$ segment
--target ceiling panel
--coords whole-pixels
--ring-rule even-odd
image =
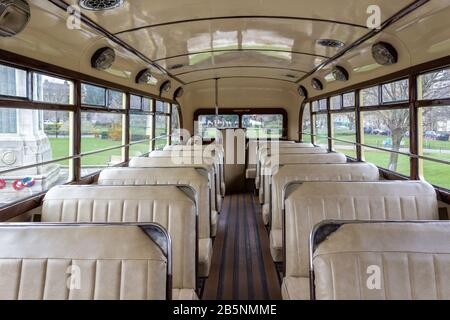
[[[200,70],[196,72],[184,74],[179,76],[184,82],[188,83],[197,81],[202,79],[223,78],[229,78],[233,77],[240,78],[247,77],[250,79],[255,77],[258,78],[278,79],[295,83],[296,79],[302,75],[302,73],[294,72],[288,72],[284,70],[272,69],[261,68],[247,67],[237,67],[233,68],[225,68],[210,70]]]
[[[275,16],[289,16],[331,20],[361,25],[365,26],[368,15],[367,8],[374,4],[380,6],[382,13],[382,19],[386,20],[404,7],[413,2],[412,0],[330,0],[244,0],[180,0],[176,1],[158,0],[135,0],[131,1],[125,1],[122,7],[107,11],[97,12],[82,10],[86,15],[113,33],[144,26],[182,20],[224,16],[244,16],[252,15]],[[69,0],[68,3],[77,4],[79,0]]]
[[[120,34],[119,38],[131,45],[153,60],[157,60],[178,55],[194,53],[212,50],[260,49],[269,50],[291,51],[322,56],[333,56],[339,49],[318,46],[315,40],[333,38],[346,44],[350,44],[360,37],[367,33],[366,29],[328,23],[297,20],[288,20],[272,19],[268,20],[252,19],[232,19],[230,20],[216,20],[182,24],[175,26],[166,26],[148,29],[141,29],[136,31]]]
[[[309,71],[312,66],[317,66],[325,60],[324,58],[294,54],[288,52],[268,51],[262,51],[253,50],[249,51],[231,51],[208,53],[194,54],[187,56],[179,57],[157,62],[172,73],[177,74],[202,69],[219,68],[235,66],[243,67],[244,66],[256,66],[285,69],[301,72]]]

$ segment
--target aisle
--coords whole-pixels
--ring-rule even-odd
[[[217,236],[214,243],[214,251],[210,275],[205,285],[203,299],[222,300],[234,299],[241,300],[254,300],[281,299],[280,286],[274,265],[271,258],[269,246],[269,239],[262,220],[260,206],[253,195],[249,193],[232,195],[225,197],[222,211],[220,215]]]

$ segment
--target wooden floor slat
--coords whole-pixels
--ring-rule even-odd
[[[214,244],[214,250],[210,275],[206,283],[202,299],[207,300],[258,300],[281,299],[280,286],[275,267],[271,259],[268,235],[262,221],[260,205],[251,193],[232,195],[225,197],[222,212],[219,218],[217,235]]]

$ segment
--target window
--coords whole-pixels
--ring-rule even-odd
[[[437,107],[433,107],[421,108],[420,111],[422,115],[422,132],[423,136],[422,141],[421,155],[439,160],[450,161],[450,106],[441,106]],[[450,189],[450,165],[427,160],[421,160],[421,166],[423,170],[423,177],[431,183],[437,186]]]
[[[346,108],[355,107],[355,92],[351,92],[343,95],[343,107]]]
[[[71,113],[64,111],[50,111],[31,109],[12,109],[0,108],[0,133],[11,133],[15,135],[6,135],[0,134],[0,171],[8,170],[24,166],[37,164],[71,156],[70,141],[70,121]],[[37,165],[31,168],[12,171],[0,175],[7,185],[0,192],[0,207],[10,203],[15,202],[33,195],[47,190],[55,185],[65,183],[71,179],[70,169],[71,165],[71,160],[61,160],[61,161],[45,165]],[[24,178],[33,181],[33,188],[19,185]]]
[[[0,133],[5,134],[10,134],[17,133],[17,110],[15,109],[4,108],[0,108]]]
[[[148,154],[151,150],[152,146],[152,126],[153,116],[148,114],[130,114],[130,142],[140,142],[131,145],[129,150],[130,157],[135,157],[144,155]]]
[[[303,141],[310,141],[311,139],[311,135],[310,137],[311,131],[311,118],[310,109],[310,105],[309,103],[305,105],[303,115],[302,134],[304,135],[303,137]]]
[[[340,110],[342,107],[342,102],[341,98],[342,96],[338,95],[340,96],[335,96],[330,99],[330,109],[333,110]]]
[[[246,134],[247,138],[251,139],[264,138],[275,138],[280,139],[283,135],[283,115],[275,114],[254,114],[250,115],[242,115],[242,127],[246,129]]]
[[[409,81],[406,79],[382,85],[382,103],[393,103],[397,102],[408,101],[409,97]]]
[[[364,136],[364,144],[387,150],[383,151],[367,147],[364,148],[365,160],[373,163],[380,167],[384,168],[409,176],[410,172],[409,157],[395,153],[389,152],[390,150],[407,153],[409,152],[409,109],[397,109],[395,110],[381,110],[377,111],[363,112]]]
[[[155,117],[155,150],[162,150],[168,143],[168,127],[169,123],[168,122],[170,118],[169,116],[157,114]]]
[[[356,158],[356,129],[355,112],[350,112],[348,113],[336,113],[332,114],[333,126],[333,139],[339,139],[334,141],[334,150],[342,153],[351,157]]]
[[[134,95],[130,95],[130,109],[137,110],[141,110],[142,108],[142,98],[139,96]]]
[[[312,101],[312,112],[316,112],[319,111],[319,105],[318,101],[314,101],[313,103]]]
[[[315,140],[315,144],[321,146],[328,148],[328,125],[327,114],[316,114],[315,117],[315,132],[316,136]]]
[[[327,109],[327,99],[323,99],[319,101],[319,110],[322,111],[326,111]]]
[[[216,135],[216,128],[218,129],[239,128],[239,116],[230,114],[228,115],[200,115],[198,118],[198,130],[200,135],[204,138],[214,138]]]
[[[122,132],[124,115],[104,112],[82,112],[81,117],[81,153],[91,152],[122,145],[123,143],[123,137]],[[85,176],[98,171],[105,167],[111,166],[123,161],[123,148],[114,149],[81,157],[82,175]]]
[[[99,106],[103,106],[102,107],[106,105],[106,89],[101,87],[96,86],[87,84],[82,84],[81,87],[81,103],[85,105]]]
[[[142,110],[148,112],[154,111],[152,109],[153,104],[153,100],[149,98],[144,97],[143,99],[142,97]]]
[[[375,106],[380,104],[379,93],[379,87],[377,86],[375,87],[368,88],[360,91],[361,101],[361,106]]]
[[[170,104],[166,102],[158,101],[156,101],[156,112],[166,113],[170,113]]]
[[[418,77],[418,85],[419,99],[424,100],[441,99],[450,98],[450,68],[441,70],[425,74]]]
[[[27,98],[27,72],[24,70],[11,67],[3,65],[0,65],[0,95],[7,96]]]
[[[121,92],[112,90],[108,90],[108,108],[115,109],[124,109],[125,107],[125,94]]]
[[[73,83],[70,81],[41,74],[37,73],[33,73],[33,100],[35,101],[56,104],[74,104],[73,93]]]
[[[179,111],[180,113],[179,106],[177,105],[172,105],[171,120],[171,143],[174,144],[179,144],[180,142],[180,116]]]

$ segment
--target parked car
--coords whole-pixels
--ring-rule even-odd
[[[424,134],[424,138],[432,139],[436,139],[437,135],[438,134],[434,131],[426,131]]]
[[[364,127],[364,133],[367,134],[371,134],[373,130],[373,128],[371,127]]]
[[[449,141],[450,137],[450,133],[441,132],[443,133],[438,133],[436,136],[436,140],[443,141]]]

